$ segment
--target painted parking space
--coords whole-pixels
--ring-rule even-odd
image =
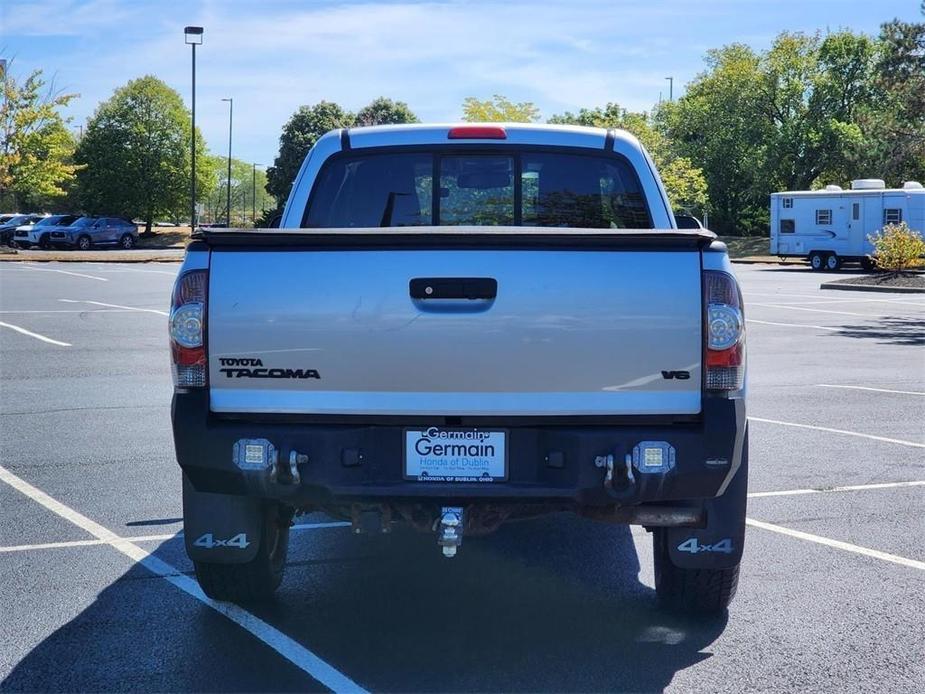
[[[24,314],[28,320],[66,328],[74,358],[62,363],[51,346],[37,342],[31,350],[14,349],[0,333],[0,466],[94,524],[105,540],[60,516],[7,483],[0,482],[0,502],[22,521],[7,526],[0,547],[26,547],[0,554],[1,598],[15,607],[0,636],[17,646],[1,649],[0,680],[4,689],[144,689],[473,691],[831,689],[847,675],[858,689],[910,689],[925,676],[914,646],[923,604],[921,570],[836,546],[839,542],[921,562],[910,528],[924,488],[915,485],[824,491],[839,485],[892,485],[925,480],[925,456],[919,444],[924,425],[918,397],[901,391],[925,391],[925,374],[915,369],[916,344],[815,331],[799,338],[812,348],[794,355],[794,328],[759,324],[750,329],[752,493],[748,514],[754,521],[833,541],[831,545],[755,525],[749,527],[740,593],[724,619],[704,621],[667,614],[655,604],[650,537],[642,529],[603,525],[566,516],[513,524],[488,537],[467,539],[458,557],[446,561],[428,535],[401,529],[389,535],[358,535],[320,515],[300,518],[293,536],[285,581],[274,602],[246,606],[236,621],[194,596],[193,568],[182,547],[178,470],[173,459],[169,417],[170,388],[163,314],[172,277],[166,274],[69,267],[109,278],[106,283],[55,273],[0,274],[0,310],[75,310],[67,314]],[[760,268],[738,272],[746,293],[774,288]],[[795,275],[802,302],[828,299],[801,275]],[[771,321],[807,320],[780,315],[786,309],[755,307],[747,315]],[[842,315],[822,315],[810,320],[841,330]],[[868,386],[878,391],[819,386]],[[888,654],[875,645],[896,642]]]

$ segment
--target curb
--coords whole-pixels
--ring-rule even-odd
[[[836,282],[827,282],[820,285],[820,289],[827,289],[853,291],[882,292],[909,293],[925,293],[925,288],[913,287],[891,287],[879,285],[844,284]]]
[[[51,262],[72,263],[92,262],[97,263],[121,263],[125,264],[144,263],[182,262],[184,256],[170,255],[147,255],[140,257],[115,257],[107,253],[101,253],[95,254],[91,253],[75,257],[71,255],[64,257],[42,257],[0,254],[0,262],[22,262],[45,263]]]
[[[766,258],[756,257],[747,257],[740,258],[730,258],[730,262],[737,264],[768,264],[794,266],[804,265],[804,266],[808,267],[802,260],[798,261],[784,261],[771,257]]]

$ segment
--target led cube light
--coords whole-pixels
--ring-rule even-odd
[[[236,466],[243,470],[264,470],[276,465],[278,456],[277,450],[273,444],[265,439],[241,439],[234,444],[233,453],[233,460]]]
[[[661,441],[642,441],[633,448],[632,455],[633,465],[639,473],[664,473],[674,468],[676,459],[675,448],[668,443]]]

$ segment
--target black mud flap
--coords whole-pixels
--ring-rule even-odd
[[[741,560],[744,546],[748,472],[748,436],[746,431],[742,447],[741,464],[722,496],[705,501],[706,526],[702,528],[667,528],[667,542],[671,563],[680,568],[703,569],[721,569],[735,567]]]
[[[253,560],[256,555],[263,537],[264,514],[261,500],[245,496],[209,493],[196,491],[184,473],[183,480],[183,506],[185,547],[190,559],[201,562],[228,564],[244,563]]]

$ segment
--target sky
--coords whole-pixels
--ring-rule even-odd
[[[197,123],[213,153],[227,153],[229,105],[220,99],[234,98],[233,156],[260,165],[272,165],[282,127],[298,106],[329,99],[355,111],[380,95],[407,102],[423,122],[458,121],[464,97],[502,94],[513,100],[535,102],[544,116],[615,102],[631,110],[644,110],[669,94],[668,76],[674,76],[674,97],[683,93],[684,85],[703,70],[706,50],[737,41],[759,50],[767,48],[780,31],[825,32],[844,28],[876,34],[881,23],[897,17],[921,22],[920,0],[533,0],[339,2],[291,0],[0,0],[0,56],[13,60],[11,71],[19,76],[40,67],[57,89],[81,94],[67,110],[75,131],[114,90],[133,78],[152,73],[177,90],[189,105],[191,86],[191,50],[184,42],[183,26],[204,26],[204,44],[197,49]]]

